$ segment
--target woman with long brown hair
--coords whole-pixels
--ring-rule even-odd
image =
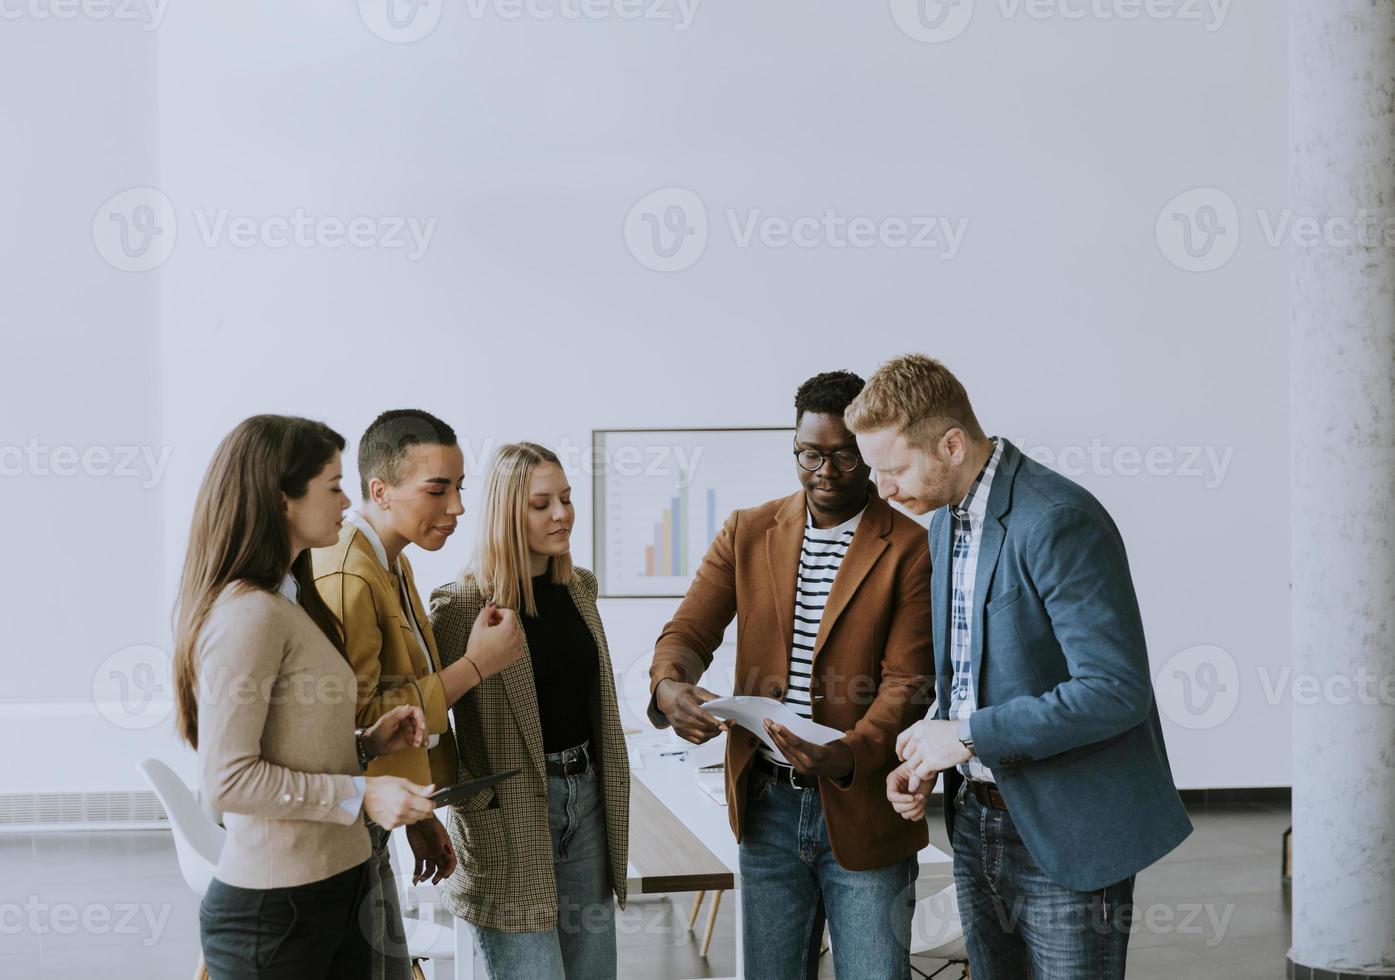
[[[596,603],[598,581],[590,571],[573,565],[569,538],[575,518],[570,486],[556,454],[533,443],[516,443],[499,448],[487,478],[479,548],[473,568],[459,581],[433,591],[431,617],[443,663],[463,657],[482,608],[515,609],[524,632],[524,656],[466,693],[453,707],[461,768],[476,774],[520,768],[523,773],[452,808],[449,830],[458,856],[457,870],[444,884],[447,906],[474,928],[491,980],[613,980],[617,973],[615,905],[625,903],[628,861],[629,771],[610,658]]]
[[[432,816],[431,789],[396,777],[363,777],[367,759],[426,742],[425,720],[417,706],[396,708],[368,730],[355,732],[355,676],[344,657],[339,625],[314,586],[309,548],[335,543],[349,501],[340,488],[343,438],[322,423],[291,417],[259,414],[242,422],[220,443],[198,492],[176,610],[175,687],[179,732],[198,752],[204,801],[224,815],[227,838],[200,911],[202,948],[210,980],[366,978],[370,959],[358,912],[373,882],[367,872],[370,844],[364,813],[388,829]]]

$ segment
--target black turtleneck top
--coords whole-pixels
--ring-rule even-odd
[[[592,695],[597,680],[598,658],[596,644],[586,623],[573,603],[567,586],[553,583],[549,572],[531,579],[537,616],[520,615],[529,648],[543,736],[544,751],[549,754],[573,747],[592,738],[591,715]]]

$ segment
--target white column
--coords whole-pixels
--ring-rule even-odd
[[[1293,680],[1312,674],[1320,683],[1316,698],[1295,686],[1292,718],[1294,858],[1292,963],[1322,971],[1365,970],[1376,976],[1395,976],[1395,240],[1395,160],[1395,5],[1388,0],[1290,0],[1291,174],[1293,217],[1346,218],[1353,234],[1333,223],[1318,246],[1292,248],[1291,396],[1292,454]]]

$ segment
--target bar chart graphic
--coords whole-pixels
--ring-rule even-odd
[[[609,597],[682,596],[729,513],[795,492],[799,488],[792,457],[793,430],[786,428],[749,429],[599,430],[593,433],[594,501],[596,526],[594,563],[602,595]]]

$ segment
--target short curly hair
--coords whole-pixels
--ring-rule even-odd
[[[849,371],[832,371],[819,374],[805,381],[799,388],[795,397],[796,427],[807,412],[841,417],[848,406],[863,389],[865,382],[860,376]]]

